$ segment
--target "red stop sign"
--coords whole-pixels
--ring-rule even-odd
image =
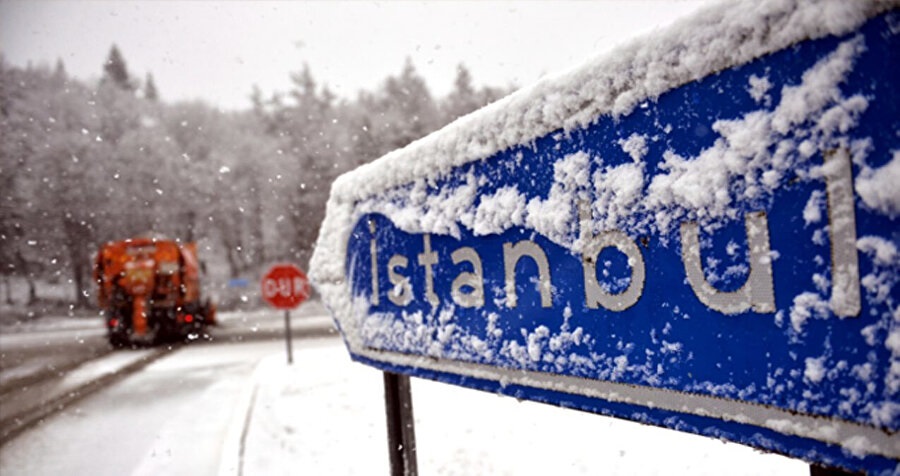
[[[308,277],[298,268],[291,264],[276,264],[264,276],[261,281],[262,295],[263,299],[275,308],[288,310],[295,308],[308,298],[310,291]]]

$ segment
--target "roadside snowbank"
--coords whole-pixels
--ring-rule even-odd
[[[611,474],[647,475],[654,474],[808,474],[808,466],[802,461],[764,454],[743,446],[644,425],[471,390],[421,379],[411,380],[420,474]],[[389,474],[381,372],[350,361],[344,348],[338,340],[300,341],[293,366],[287,365],[283,354],[272,355],[260,361],[243,401],[252,407],[249,412],[236,411],[219,475],[336,474]]]

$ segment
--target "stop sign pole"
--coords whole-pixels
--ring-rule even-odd
[[[284,310],[286,340],[288,364],[292,364],[293,360],[292,351],[292,342],[290,320],[290,310],[297,307],[308,298],[310,291],[308,278],[299,268],[292,264],[282,262],[271,267],[261,280],[262,297],[270,305],[275,308]]]

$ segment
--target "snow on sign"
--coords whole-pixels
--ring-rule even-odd
[[[336,180],[313,262],[313,279],[336,318],[353,359],[378,368],[721,438],[827,465],[874,472],[894,472],[900,458],[900,252],[900,88],[897,81],[900,22],[898,2],[773,2],[730,3],[711,7],[669,29],[630,43],[567,73],[546,79]]]

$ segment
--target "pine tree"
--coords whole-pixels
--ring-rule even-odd
[[[407,57],[401,74],[397,77],[389,77],[384,83],[381,101],[381,106],[383,113],[383,120],[380,133],[384,135],[391,149],[403,147],[413,141],[426,135],[439,127],[440,121],[438,110],[424,79],[416,70],[411,59]]]
[[[454,83],[454,89],[447,97],[444,102],[442,107],[445,118],[445,122],[450,122],[477,109],[482,106],[480,99],[472,84],[472,77],[467,67],[463,64],[457,65],[457,73]]]
[[[132,84],[124,58],[115,43],[111,49],[103,68],[104,72],[103,80],[111,82],[124,90],[132,90]]]
[[[68,79],[68,75],[66,71],[65,66],[62,60],[58,58],[56,64],[54,74],[53,76],[54,80],[64,83]]]
[[[148,73],[146,79],[144,95],[147,100],[155,102],[159,99],[157,87],[156,86],[152,74]]]

